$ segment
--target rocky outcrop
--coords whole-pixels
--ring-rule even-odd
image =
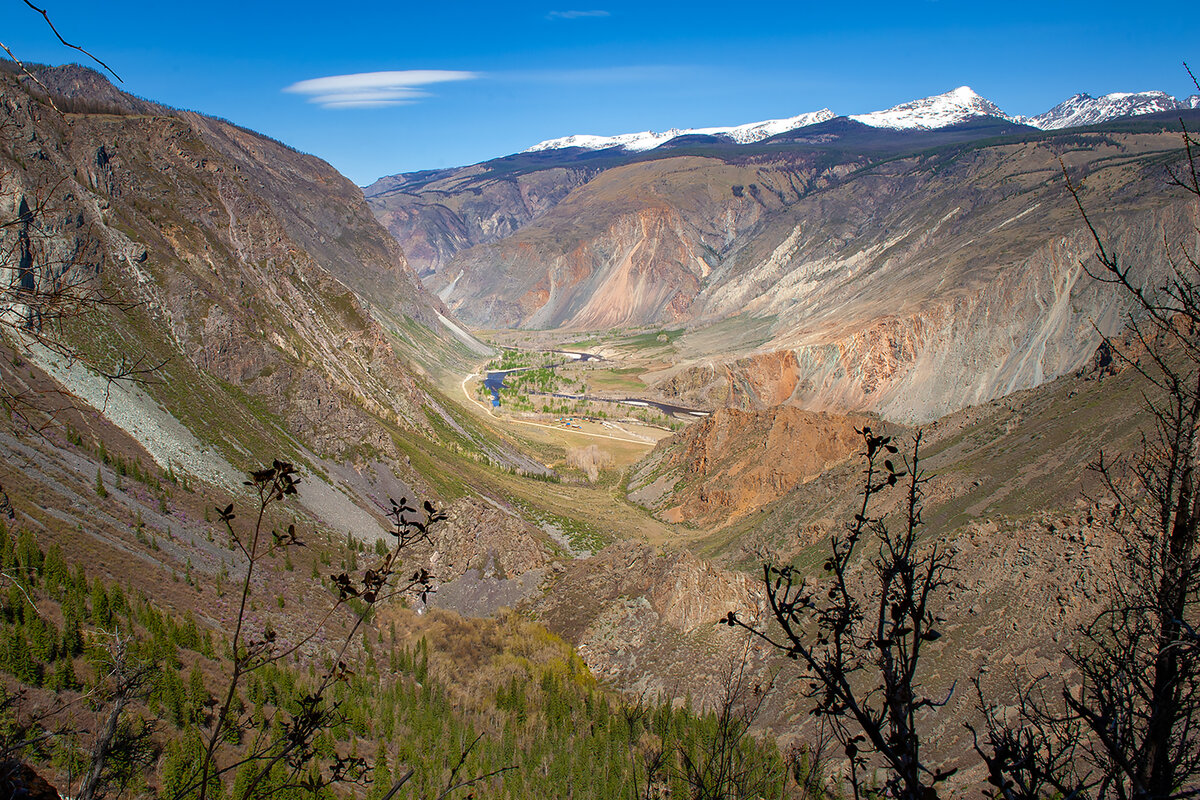
[[[716,623],[734,610],[748,620],[762,613],[757,587],[748,577],[716,567],[682,550],[660,550],[630,541],[608,546],[591,558],[574,562],[557,577],[544,595],[528,602],[525,608],[553,631],[573,643],[592,672],[626,690],[641,695],[668,692],[677,697],[689,692],[699,701],[711,700],[723,669],[727,669],[729,654],[737,648],[742,635]]]
[[[546,565],[549,560],[549,548],[544,536],[533,526],[516,516],[480,500],[462,497],[446,508],[448,519],[436,529],[429,562],[440,580],[451,580],[471,569],[501,577],[514,577]]]
[[[624,597],[645,597],[659,620],[682,633],[691,633],[715,624],[732,609],[756,614],[758,601],[750,580],[743,575],[718,568],[681,549],[660,549],[634,542],[620,542],[607,547],[590,558],[573,562],[557,581],[551,594],[533,604],[532,608],[554,630],[571,639],[579,638],[608,605]]]
[[[707,525],[727,523],[756,511],[782,497],[804,482],[861,448],[861,438],[855,430],[871,423],[867,418],[809,412],[788,406],[777,406],[753,412],[724,407],[679,434],[663,441],[634,469],[629,480],[629,498],[646,506],[668,521]]]

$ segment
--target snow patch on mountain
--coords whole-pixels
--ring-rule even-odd
[[[931,130],[962,123],[974,118],[991,116],[1011,121],[1015,119],[1004,113],[998,106],[979,95],[967,86],[961,86],[949,92],[904,103],[886,110],[850,116],[852,120],[874,127],[902,130]]]
[[[722,135],[740,144],[753,143],[782,133],[820,123],[835,118],[835,113],[826,107],[821,110],[783,119],[778,119],[746,124],[726,129],[720,133],[715,133],[710,135]]]
[[[660,132],[648,131],[610,136],[583,134],[547,140],[528,148],[524,152],[533,152],[574,147],[595,150],[621,147],[628,151],[639,152],[653,149],[680,136],[693,135],[704,135],[724,138],[739,144],[753,143],[784,132],[820,123],[834,118],[835,114],[828,108],[787,118],[750,123],[737,126],[681,129],[675,128]]]

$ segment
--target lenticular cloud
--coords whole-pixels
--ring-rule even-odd
[[[363,73],[323,77],[297,82],[285,88],[286,92],[309,95],[309,101],[327,108],[377,107],[408,104],[429,94],[420,88],[430,84],[475,79],[479,73],[464,71],[438,70],[406,70]]]

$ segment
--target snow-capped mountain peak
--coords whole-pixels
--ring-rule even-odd
[[[886,110],[857,115],[850,115],[850,119],[870,126],[903,130],[925,130],[941,128],[965,122],[973,118],[991,116],[1009,120],[1013,119],[992,102],[979,95],[968,86],[961,86],[949,92],[904,103]]]
[[[1162,91],[1154,90],[1134,93],[1120,92],[1112,93],[1096,98],[1084,93],[1077,94],[1046,112],[1023,121],[1040,129],[1048,130],[1096,124],[1120,117],[1134,116],[1193,107],[1188,101],[1179,101]]]

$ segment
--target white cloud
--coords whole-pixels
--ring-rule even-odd
[[[432,84],[473,79],[480,77],[479,73],[464,71],[436,70],[404,70],[331,76],[300,81],[285,88],[285,92],[309,95],[308,101],[326,108],[368,108],[410,104],[421,98],[429,96],[428,92],[416,88]]]
[[[559,11],[550,11],[547,15],[547,19],[570,19],[589,18],[606,17],[610,16],[610,12],[603,10],[571,10]]]

